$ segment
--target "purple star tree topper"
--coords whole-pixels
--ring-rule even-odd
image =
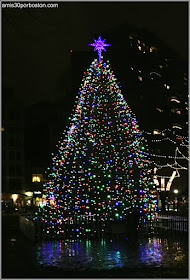
[[[98,51],[99,60],[100,62],[101,58],[102,50],[105,51],[107,50],[103,47],[107,46],[111,46],[111,44],[108,44],[104,43],[106,39],[102,40],[101,41],[101,36],[99,36],[98,40],[94,39],[94,43],[93,44],[89,44],[90,46],[94,46],[95,47],[94,51]]]

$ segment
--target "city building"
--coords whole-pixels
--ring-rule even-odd
[[[25,190],[25,172],[24,149],[24,108],[21,102],[14,97],[14,92],[10,89],[4,89],[2,99],[2,125],[1,129],[2,137],[2,188],[3,196],[4,200],[9,201],[15,201],[11,194],[18,194],[20,201],[24,198],[24,194],[21,193]]]

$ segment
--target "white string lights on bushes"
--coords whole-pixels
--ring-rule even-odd
[[[158,190],[163,191],[170,191],[173,182],[175,178],[179,178],[180,176],[179,170],[188,170],[188,168],[183,166],[177,162],[181,160],[189,161],[189,157],[184,155],[180,150],[179,147],[187,148],[187,152],[188,154],[189,145],[188,138],[184,136],[179,135],[175,135],[176,139],[180,141],[175,141],[169,138],[168,136],[161,139],[152,139],[146,140],[146,142],[159,143],[168,141],[174,145],[175,145],[175,152],[174,156],[170,155],[163,155],[143,152],[153,158],[172,159],[174,159],[174,162],[172,164],[168,163],[162,165],[157,163],[153,160],[149,161],[154,167],[154,174],[153,178],[154,182],[157,187]],[[162,175],[157,174],[158,170],[160,171],[164,168],[171,168],[172,173],[170,176]],[[173,132],[169,129],[165,129],[165,130],[159,132],[158,136],[165,136],[166,132]],[[148,135],[152,135],[152,133],[150,132],[143,131],[143,133]]]

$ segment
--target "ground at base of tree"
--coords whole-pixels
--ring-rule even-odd
[[[168,268],[148,266],[139,267],[127,268],[113,268],[109,270],[100,270],[102,271],[94,270],[86,270],[82,271],[78,270],[63,270],[51,267],[49,268],[38,268],[34,270],[27,271],[21,270],[23,271],[9,271],[3,272],[3,278],[54,278],[52,279],[59,278],[173,278],[171,279],[180,278],[188,278],[188,269],[182,268],[176,268],[172,267]]]

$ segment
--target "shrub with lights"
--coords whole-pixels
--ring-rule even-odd
[[[84,74],[81,87],[77,96],[73,115],[69,118],[70,124],[67,130],[63,135],[57,145],[57,153],[53,155],[51,168],[48,168],[48,179],[44,187],[44,192],[46,196],[46,204],[40,209],[40,213],[47,232],[53,228],[55,232],[59,234],[63,230],[66,220],[72,221],[85,217],[91,219],[91,221],[101,221],[105,222],[123,220],[134,211],[140,213],[140,219],[154,219],[156,211],[156,191],[150,171],[146,145],[137,124],[136,118],[124,99],[115,77],[109,66],[109,62],[106,63],[102,61],[101,52],[106,44],[99,38],[93,45],[99,54],[99,60],[95,59],[88,70]]]

